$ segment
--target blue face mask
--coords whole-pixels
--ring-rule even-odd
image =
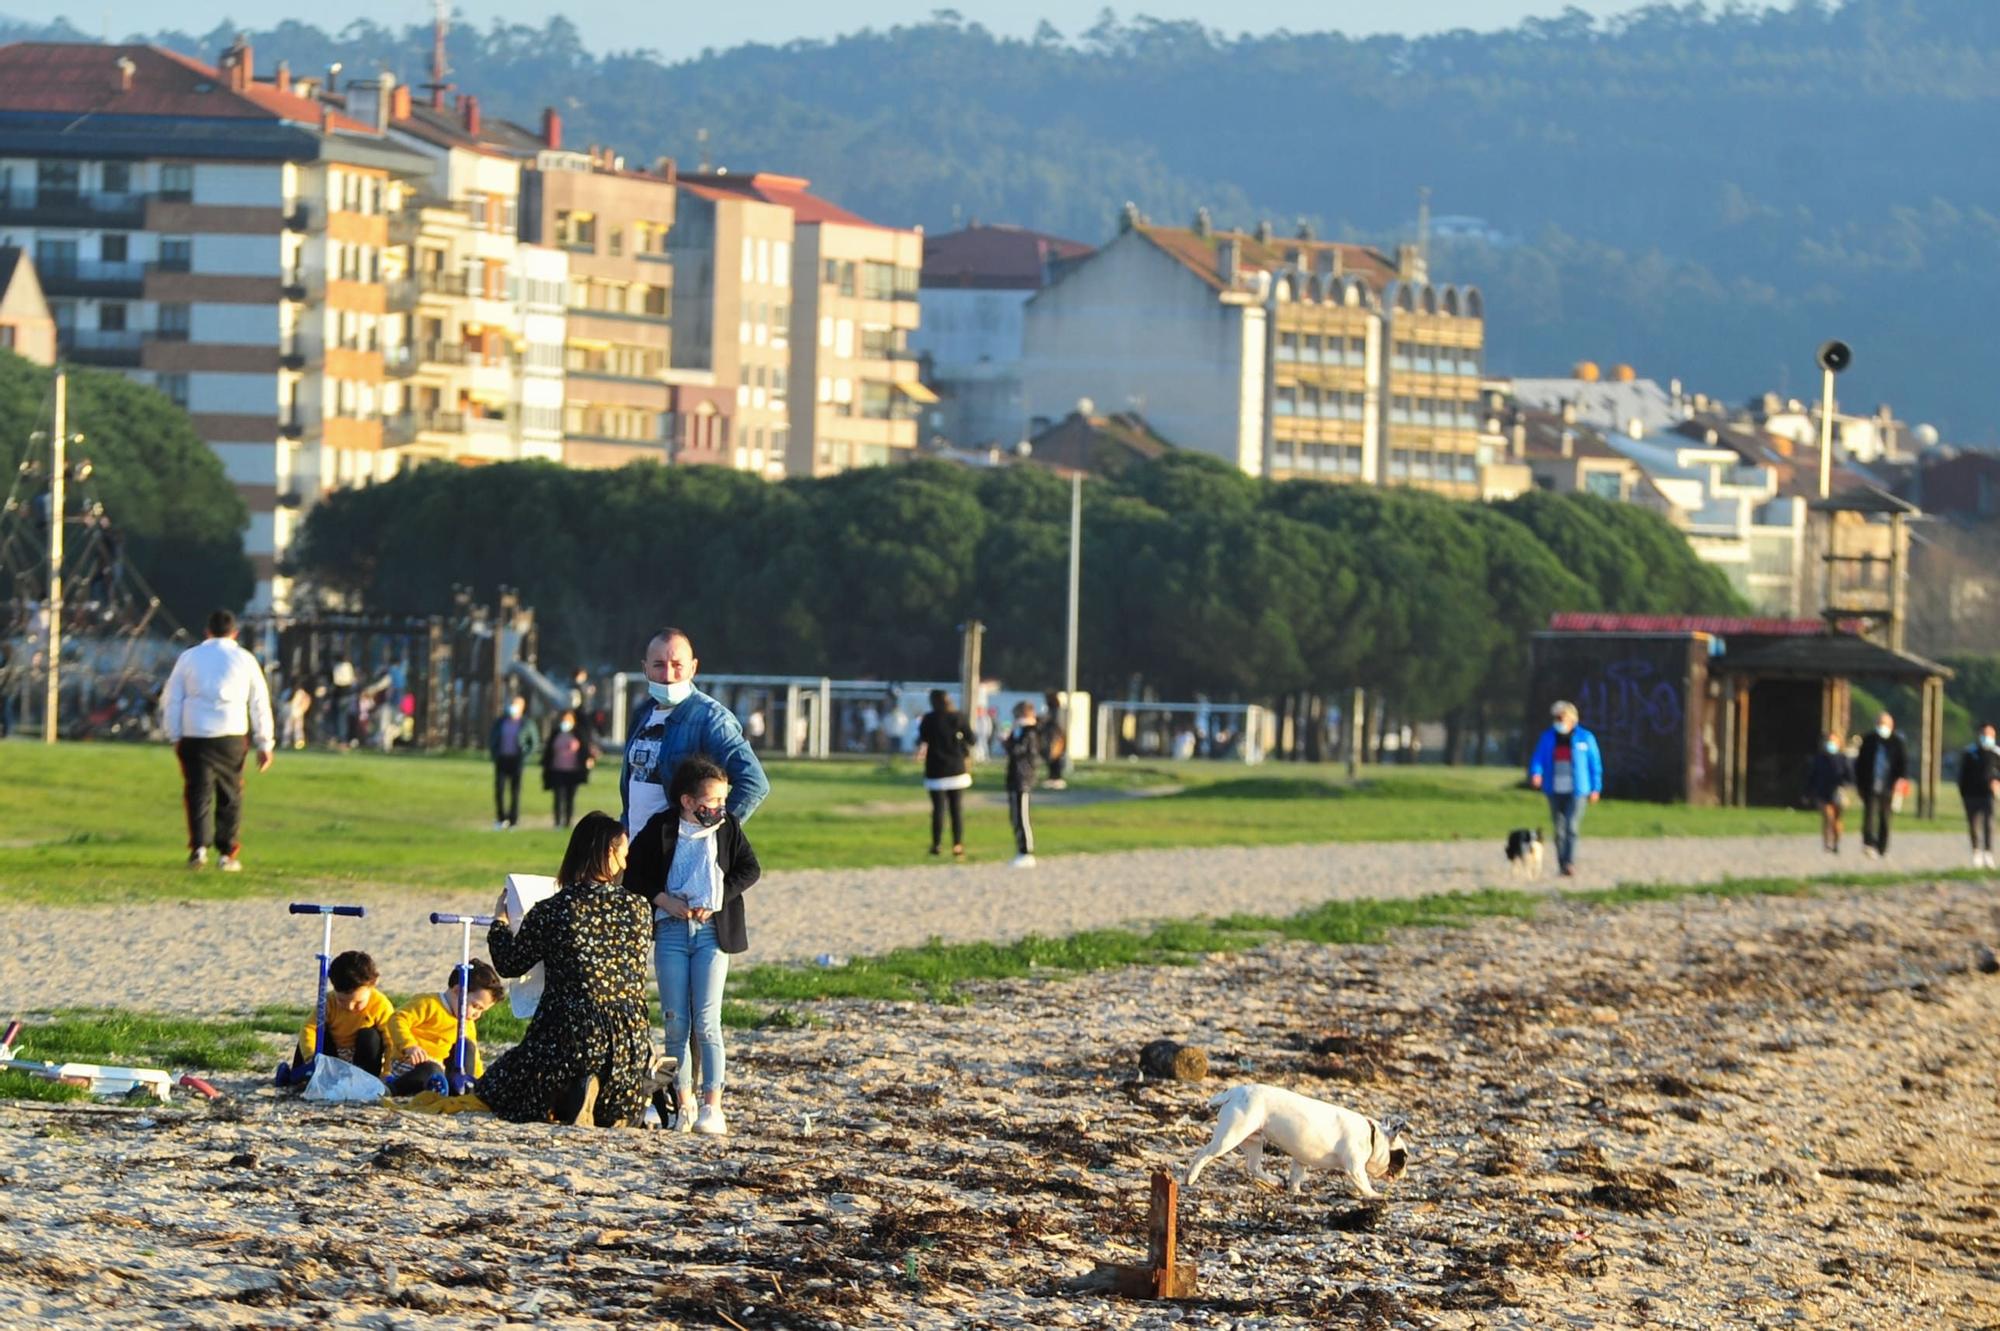
[[[1876,732],[1879,737],[1885,740],[1891,736],[1893,732],[1892,727],[1884,725],[1878,725]]]
[[[686,699],[693,691],[692,681],[683,681],[671,683],[648,682],[648,693],[655,702],[671,707]]]
[[[1825,749],[1828,754],[1838,754],[1841,750],[1841,746],[1837,741],[1829,740],[1825,742]]]

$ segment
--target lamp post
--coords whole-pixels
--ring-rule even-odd
[[[1831,459],[1834,404],[1834,378],[1852,364],[1852,351],[1848,345],[1838,340],[1829,340],[1818,349],[1817,360],[1823,372],[1823,389],[1820,422],[1820,449],[1819,498],[1824,499],[1830,496],[1832,464]]]
[[[1078,470],[1072,473],[1072,484],[1068,584],[1068,604],[1064,707],[1064,728],[1067,733],[1070,718],[1074,711],[1074,696],[1077,686],[1077,667],[1079,622],[1082,472]]]
[[[68,434],[66,375],[59,367],[54,374],[53,429],[51,439],[48,552],[49,564],[47,668],[43,724],[44,743],[57,743],[59,726],[60,670],[61,637],[64,608],[63,584],[64,528],[68,466],[66,454],[69,443],[82,441],[82,436]]]

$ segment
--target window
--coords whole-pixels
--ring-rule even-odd
[[[608,253],[613,256],[622,256],[624,252],[624,233],[622,228],[611,228],[608,237]]]
[[[1408,370],[1411,365],[1411,344],[1404,342],[1395,342],[1392,347],[1391,368],[1397,370]]]
[[[1279,334],[1275,355],[1278,361],[1295,361],[1298,357],[1298,338],[1296,334],[1287,332]]]
[[[129,237],[124,233],[106,233],[100,237],[100,260],[109,263],[122,263],[127,261],[129,250]]]
[[[768,284],[771,278],[771,249],[769,240],[761,238],[755,241],[755,281]]]
[[[161,198],[171,201],[192,201],[194,193],[194,167],[189,164],[169,164],[161,166],[160,183]]]
[[[78,165],[75,161],[59,160],[44,160],[37,163],[37,192],[42,199],[63,198],[73,199],[78,195],[80,182]]]
[[[789,242],[780,240],[772,242],[772,281],[774,285],[783,286],[789,285],[789,273],[791,258],[791,247]]]
[[[852,357],[854,353],[854,322],[848,318],[835,321],[834,334],[834,351],[836,356],[844,358]]]
[[[1297,413],[1297,389],[1291,386],[1277,388],[1273,406],[1274,414],[1278,416],[1291,416]]]
[[[14,324],[0,324],[0,349],[12,349],[16,344],[15,340],[16,334]]]
[[[131,192],[131,168],[129,163],[121,162],[105,162],[102,167],[103,190],[107,193],[122,194]]]
[[[98,308],[100,330],[109,331],[124,331],[127,327],[128,306],[122,302],[102,302]]]
[[[868,261],[863,268],[862,296],[870,299],[885,300],[892,299],[896,293],[894,265]]]
[[[1410,471],[1410,453],[1406,450],[1392,450],[1389,455],[1388,472],[1391,477],[1407,477]]]
[[[1586,493],[1617,502],[1622,498],[1622,487],[1621,478],[1618,473],[1612,471],[1592,470],[1584,474],[1584,486]]]
[[[596,230],[594,214],[584,211],[557,211],[555,229],[558,244],[570,250],[594,253],[596,249]]]
[[[189,399],[189,376],[184,373],[163,373],[157,376],[156,385],[159,391],[178,406],[185,409]]]
[[[188,340],[191,324],[191,307],[184,303],[163,303],[158,306],[157,335],[164,340]]]

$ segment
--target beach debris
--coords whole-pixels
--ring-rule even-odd
[[[1990,974],[2000,973],[2000,957],[1991,946],[1981,944],[1975,953],[1975,964],[1978,971],[1983,974]]]
[[[1144,1265],[1101,1263],[1073,1287],[1078,1291],[1099,1290],[1134,1299],[1173,1299],[1193,1297],[1197,1291],[1197,1270],[1194,1263],[1178,1260],[1178,1184],[1167,1170],[1155,1170],[1151,1176],[1148,1224],[1149,1252]]]
[[[1208,1058],[1203,1050],[1165,1039],[1158,1039],[1141,1048],[1139,1061],[1142,1074],[1156,1079],[1194,1082],[1204,1080],[1208,1074]]]

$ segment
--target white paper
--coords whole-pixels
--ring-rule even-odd
[[[532,906],[558,892],[557,880],[551,876],[524,874],[509,874],[506,879],[506,911],[516,931]],[[510,1008],[517,1018],[531,1018],[536,1014],[544,983],[544,965],[538,962],[527,974],[509,983]]]

